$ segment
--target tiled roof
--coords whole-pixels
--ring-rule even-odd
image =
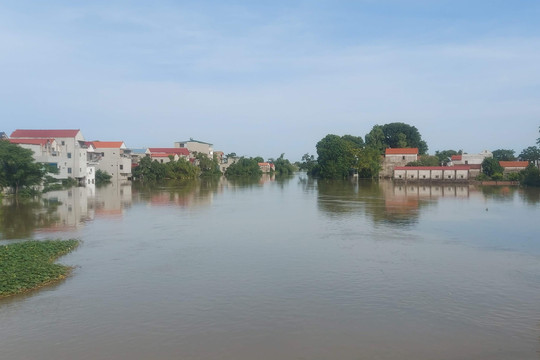
[[[99,148],[121,148],[124,144],[124,142],[120,141],[111,141],[107,142],[103,141],[93,141],[89,143],[94,146],[94,148],[98,149]]]
[[[170,153],[153,153],[152,152],[151,157],[164,157],[173,156],[173,157],[178,154]]]
[[[20,138],[18,139],[9,139],[9,142],[17,144],[23,144],[42,145],[46,145],[47,143],[51,143],[55,140],[53,139],[45,139],[47,138],[41,139],[26,139]]]
[[[387,148],[385,153],[387,154],[385,155],[395,155],[410,154],[414,155],[418,154],[418,148]]]
[[[189,150],[186,148],[148,148],[151,154],[156,153],[169,153],[187,156],[191,155],[190,154]]]
[[[460,155],[452,155],[451,158],[452,161],[458,161],[462,160],[462,155],[458,154]]]
[[[184,143],[193,142],[209,145],[213,145],[213,144],[197,140],[191,139],[190,140],[182,141],[177,142],[180,143]]]
[[[395,170],[470,170],[472,166],[466,165],[458,165],[456,166],[398,166],[393,169]]]
[[[16,129],[11,135],[11,137],[24,138],[74,138],[78,134],[80,130],[71,129],[67,130],[66,129],[62,130],[34,130]]]
[[[499,161],[499,163],[503,168],[512,167],[522,167],[524,168],[528,166],[530,162],[526,161]]]

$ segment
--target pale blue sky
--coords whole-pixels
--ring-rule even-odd
[[[430,150],[461,149],[469,153],[505,147],[519,151],[536,143],[540,121],[540,1],[532,1],[238,1],[17,1],[0,2],[0,130],[9,134],[17,128],[80,128],[87,140],[124,140],[128,147],[173,146],[173,142],[193,138],[214,143],[216,149],[250,156],[277,157],[283,152],[288,159],[297,160],[306,152],[315,153],[315,144],[328,133],[364,136],[376,123],[405,122],[418,128]]]

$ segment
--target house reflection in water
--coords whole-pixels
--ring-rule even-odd
[[[83,226],[85,222],[93,218],[93,214],[89,210],[87,189],[84,187],[73,187],[66,190],[48,192],[42,195],[43,201],[50,206],[55,206],[56,216],[55,221],[40,229],[40,231],[62,231],[79,228]]]
[[[89,211],[94,213],[96,217],[122,217],[125,208],[129,208],[132,203],[132,187],[130,182],[113,182],[108,185],[96,188],[94,197],[89,200]]]

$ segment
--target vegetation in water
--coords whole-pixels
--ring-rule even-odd
[[[258,164],[260,159],[253,158],[249,158],[241,157],[238,161],[228,167],[225,173],[226,177],[259,177],[263,174]]]
[[[59,257],[71,251],[79,245],[76,239],[65,240],[28,241],[19,243],[14,243],[0,246],[0,298],[24,292],[41,287],[64,278],[69,274],[71,268],[67,266],[52,263]]]
[[[96,186],[100,186],[105,185],[111,182],[112,175],[111,175],[106,172],[99,169],[97,169],[95,173],[95,180]]]

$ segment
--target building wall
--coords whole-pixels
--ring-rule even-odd
[[[98,169],[106,172],[112,176],[112,180],[120,181],[125,180],[129,180],[131,177],[131,157],[124,154],[123,149],[117,148],[98,148],[94,151],[97,153],[101,153],[101,158],[96,166],[96,170]]]
[[[211,144],[208,144],[195,141],[188,141],[186,142],[175,142],[174,145],[177,148],[186,148],[192,153],[194,152],[201,153],[205,154],[211,158],[213,157],[213,148]]]
[[[394,180],[411,181],[421,181],[425,180],[430,181],[464,181],[470,178],[469,170],[463,170],[461,169],[457,170],[450,167],[447,169],[442,170],[436,169],[432,170],[428,169],[398,169],[394,170]]]

